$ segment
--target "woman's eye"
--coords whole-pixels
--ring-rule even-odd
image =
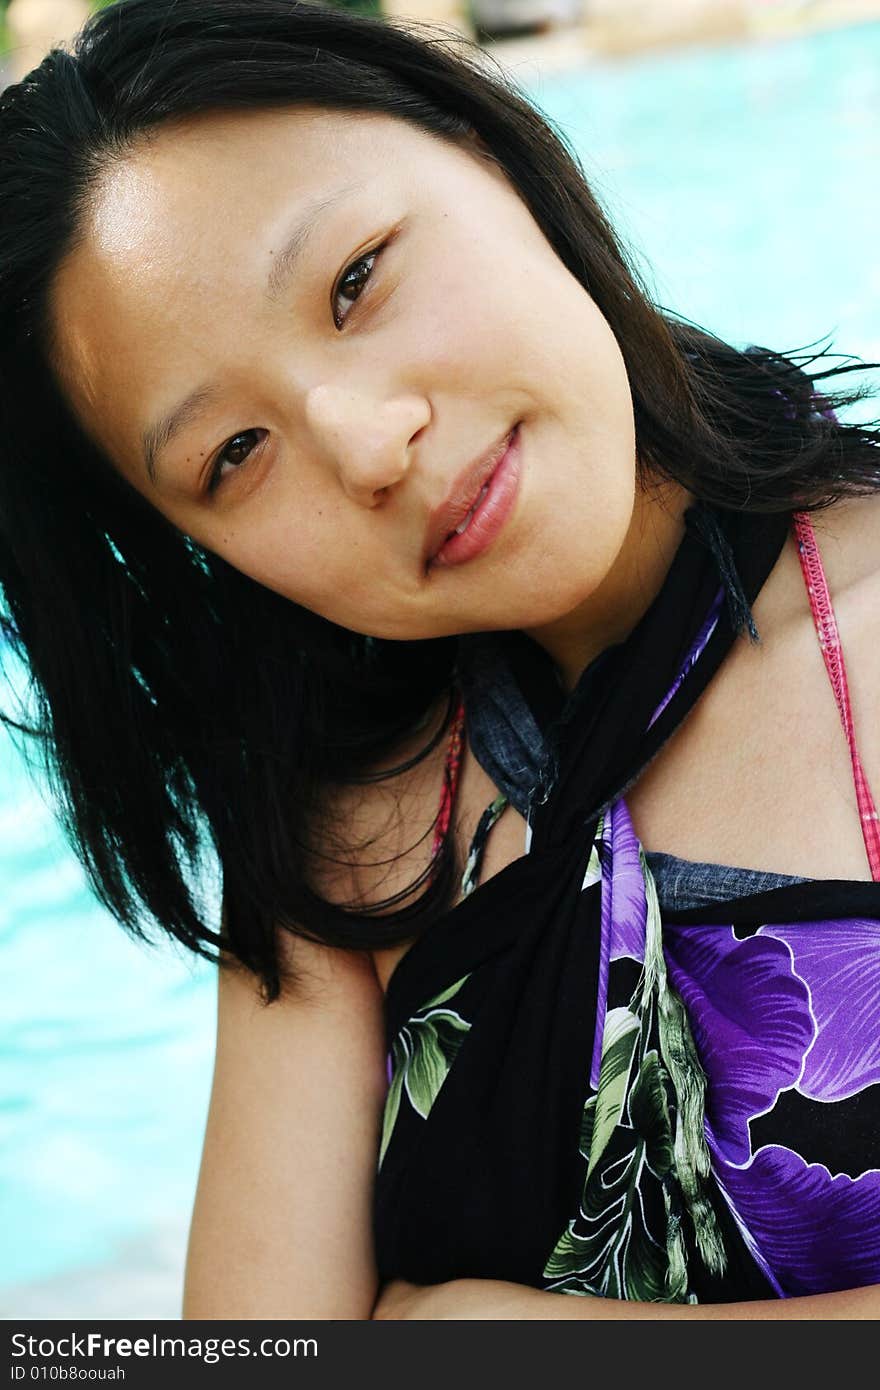
[[[359,258],[348,266],[337,283],[333,296],[333,317],[337,328],[342,328],[348,313],[340,314],[337,309],[338,303],[343,297],[351,303],[358,299],[369,280],[376,260],[383,248],[379,248]]]
[[[207,491],[213,493],[229,471],[236,471],[242,467],[266,434],[265,430],[255,428],[240,432],[225,443],[214,459],[210,472]]]

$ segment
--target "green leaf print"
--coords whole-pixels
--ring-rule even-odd
[[[647,908],[645,964],[636,983],[626,974],[628,1003],[613,1005],[613,962],[598,1085],[584,1100],[579,1148],[587,1163],[578,1211],[561,1235],[543,1270],[551,1291],[643,1301],[691,1301],[682,1219],[688,1217],[704,1264],[713,1272],[724,1270],[725,1252],[716,1218],[704,1188],[710,1160],[703,1130],[705,1079],[683,1005],[668,980],[662,945],[662,926],[654,879],[641,852]]]
[[[455,996],[469,977],[469,974],[462,977],[451,985],[445,990],[428,1001],[418,1012],[417,1016],[422,1014],[428,1010],[434,1008],[447,1002]]]
[[[639,1020],[628,1008],[617,1008],[609,1011],[605,1020],[600,1076],[593,1119],[589,1153],[588,1178],[598,1165],[606,1147],[623,1114],[632,1062],[638,1040],[640,1028]]]
[[[671,1119],[666,1097],[666,1072],[656,1052],[649,1052],[643,1061],[630,1097],[629,1111],[633,1127],[644,1139],[646,1160],[653,1174],[661,1181],[674,1170],[674,1145]]]
[[[398,1115],[405,1072],[405,1064],[404,1060],[406,1044],[400,1035],[395,1041],[392,1048],[392,1075],[384,1106],[382,1133],[378,1167],[381,1167]]]
[[[596,1140],[597,1121],[590,1149],[590,1164],[579,1212],[562,1235],[543,1271],[555,1291],[642,1301],[678,1301],[687,1295],[677,1276],[671,1285],[668,1276],[667,1229],[654,1233],[649,1229],[640,1191],[646,1169],[661,1179],[672,1156],[671,1124],[663,1084],[663,1068],[655,1052],[643,1057],[627,1103],[618,1113],[618,1123],[608,1128],[600,1149]],[[628,1047],[630,1063],[639,1035],[620,1017],[610,1035],[610,1048],[603,1056],[598,1097],[601,1093],[608,1058],[607,1094],[619,1095],[622,1060]],[[623,1085],[630,1074],[627,1066]]]
[[[722,1236],[706,1192],[711,1166],[704,1130],[705,1101],[707,1082],[693,1038],[684,1005],[668,981],[662,945],[662,924],[655,880],[646,863],[644,851],[640,848],[640,862],[645,879],[647,904],[645,965],[646,987],[656,995],[659,1047],[671,1079],[677,1103],[674,1139],[675,1171],[691,1221],[700,1255],[707,1269],[717,1276],[726,1268],[726,1254]]]
[[[592,1134],[595,1115],[596,1097],[591,1095],[586,1102],[582,1113],[579,1151],[584,1158],[589,1160],[592,1140]]]
[[[454,997],[469,977],[468,973],[430,1000],[408,1020],[393,1043],[391,1053],[391,1079],[385,1101],[378,1167],[381,1167],[397,1121],[402,1097],[405,1093],[412,1107],[423,1119],[427,1118],[471,1025],[454,1010],[441,1007]]]
[[[411,1021],[409,1027],[414,1045],[405,1076],[406,1091],[413,1107],[423,1118],[427,1118],[458,1051],[465,1034],[472,1026],[453,1011],[437,1010],[425,1019]]]

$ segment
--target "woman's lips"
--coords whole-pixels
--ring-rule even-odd
[[[516,425],[509,437],[507,446],[488,479],[483,485],[465,520],[464,530],[449,534],[429,563],[429,568],[450,567],[464,563],[487,550],[499,534],[513,509],[518,491],[521,467],[520,426]]]

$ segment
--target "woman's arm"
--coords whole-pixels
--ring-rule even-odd
[[[369,955],[287,938],[285,946],[305,980],[293,993],[266,1007],[259,1000],[256,978],[240,967],[219,973],[216,1062],[199,1177],[189,1237],[182,1313],[183,1319],[370,1319],[378,1287],[372,1239],[372,1194],[386,1084],[384,1066],[383,997]]]
[[[330,948],[280,932],[279,949],[304,979],[292,994],[265,1008],[258,1000],[256,980],[241,969],[221,974],[219,985],[217,1058],[201,1167],[190,1236],[183,1305],[185,1318],[370,1319],[378,1290],[373,1243],[373,1195],[387,1085],[383,993],[371,953]],[[372,906],[410,886],[429,862],[430,830],[442,783],[443,741],[426,759],[387,783],[329,787],[320,822],[329,853],[310,862],[311,887],[331,902]],[[387,768],[408,760],[429,740],[429,728],[418,731],[387,757]],[[439,725],[447,708],[442,698],[431,716]]]
[[[417,1286],[398,1279],[384,1286],[373,1312],[373,1320],[695,1320],[872,1320],[880,1318],[880,1285],[813,1296],[721,1304],[675,1304],[634,1302],[579,1295],[561,1295],[503,1281],[464,1279],[431,1286]]]

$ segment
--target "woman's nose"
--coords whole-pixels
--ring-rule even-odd
[[[395,485],[406,475],[412,460],[413,439],[430,420],[430,402],[416,395],[403,395],[380,401],[351,389],[322,384],[311,388],[306,399],[307,420],[320,448],[336,471],[347,495],[365,507],[376,506],[384,490]]]

